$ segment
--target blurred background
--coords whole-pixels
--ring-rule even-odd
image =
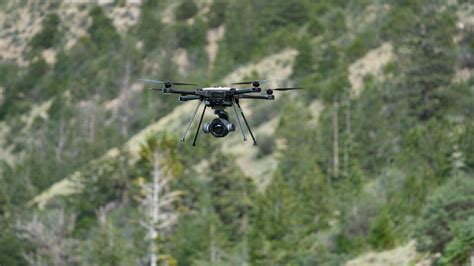
[[[474,5],[470,0],[273,0],[48,1],[8,0],[0,1],[0,265],[150,265],[230,265],[432,265],[468,265],[474,261]],[[264,88],[275,86],[303,86],[305,90],[278,93],[276,101],[248,101],[242,104],[259,145],[254,148],[251,141],[243,142],[238,130],[221,140],[200,133],[196,147],[178,141],[192,113],[193,103],[180,104],[175,95],[162,95],[136,79],[140,78],[193,82],[203,86],[222,85],[249,79],[286,78],[265,84]]]

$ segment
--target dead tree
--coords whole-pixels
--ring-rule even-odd
[[[336,97],[334,101],[333,122],[333,176],[336,177],[339,175],[339,129],[338,116],[338,112],[339,106],[337,98]]]
[[[78,258],[75,253],[78,241],[71,237],[75,226],[75,215],[66,214],[63,210],[53,210],[47,212],[40,216],[35,213],[30,221],[17,221],[18,237],[24,239],[33,244],[35,248],[34,252],[23,254],[30,265],[53,265],[58,266],[74,264],[78,262]]]
[[[146,220],[140,222],[148,231],[147,238],[150,242],[149,250],[150,266],[156,266],[159,259],[167,256],[161,255],[160,254],[158,243],[161,237],[165,235],[177,221],[178,214],[174,207],[174,204],[179,198],[182,193],[179,191],[170,191],[169,186],[172,175],[164,168],[166,167],[163,162],[165,158],[156,150],[154,150],[151,157],[152,170],[151,173],[151,182],[141,184],[142,192],[143,197],[141,201],[146,211]]]

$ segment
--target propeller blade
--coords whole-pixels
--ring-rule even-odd
[[[253,82],[263,83],[273,80],[282,80],[285,78],[271,78],[269,79],[257,80],[251,81],[247,81],[232,83],[229,85],[247,85],[255,83]]]
[[[199,85],[194,83],[190,83],[176,82],[170,82],[174,85],[191,85],[196,86]]]
[[[305,88],[297,87],[288,87],[284,88],[275,88],[271,90],[277,91],[281,91],[296,90],[303,89]]]
[[[242,85],[251,84],[254,82],[252,81],[248,82],[250,81],[244,81],[246,82],[242,82],[230,83],[230,85]]]
[[[157,80],[143,79],[137,79],[141,81],[154,83],[163,84],[167,82],[163,81]]]
[[[162,90],[164,89],[156,88],[150,88],[150,90],[164,91]]]
[[[145,79],[137,79],[141,81],[154,83],[163,84],[180,85],[197,85],[199,84],[189,83],[180,82],[164,81],[157,80]]]

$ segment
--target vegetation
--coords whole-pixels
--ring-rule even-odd
[[[85,4],[78,7],[87,22],[80,25],[83,35],[66,40],[71,31],[69,22],[61,19],[63,4],[44,5],[33,1],[11,1],[0,6],[5,11],[5,39],[13,35],[15,8],[22,8],[42,18],[40,30],[30,38],[14,40],[24,46],[21,56],[27,63],[0,58],[0,265],[148,265],[154,256],[161,265],[339,265],[365,252],[388,250],[416,239],[417,249],[438,265],[464,265],[474,253],[474,80],[472,76],[474,36],[471,24],[461,28],[463,11],[474,8],[469,1],[422,0],[410,1],[311,1],[215,0],[208,3],[204,1],[141,1],[139,17],[125,28],[116,28],[118,18],[111,15],[114,8],[129,7],[125,1],[109,5]],[[196,147],[179,143],[176,133],[189,118],[175,116],[153,133],[142,139],[137,134],[171,112],[179,112],[175,99],[142,88],[136,79],[145,77],[173,80],[189,80],[202,84],[216,84],[239,66],[255,62],[288,48],[299,51],[292,64],[291,82],[306,89],[293,93],[277,92],[278,101],[246,106],[250,124],[263,130],[257,136],[260,145],[244,161],[253,160],[268,167],[258,176],[249,176],[248,166],[232,154],[234,147],[223,146],[220,140],[201,136]],[[383,44],[391,46],[391,62],[359,77],[349,66]],[[218,27],[224,27],[224,35],[218,42],[216,60],[211,63],[208,51],[208,32]],[[43,207],[32,204],[31,199],[52,194],[50,187],[60,181],[61,191],[71,193],[51,198]],[[153,185],[157,179],[162,202],[152,205]],[[353,77],[362,79],[360,91],[354,92]],[[151,206],[159,206],[159,215],[153,221]],[[54,52],[54,61],[43,57],[46,49]],[[379,63],[363,60],[368,69]]]

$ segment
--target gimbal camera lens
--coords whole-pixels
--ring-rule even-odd
[[[235,125],[226,120],[222,118],[216,118],[210,123],[206,123],[203,128],[204,133],[210,133],[215,137],[224,137],[230,132],[235,130]]]

